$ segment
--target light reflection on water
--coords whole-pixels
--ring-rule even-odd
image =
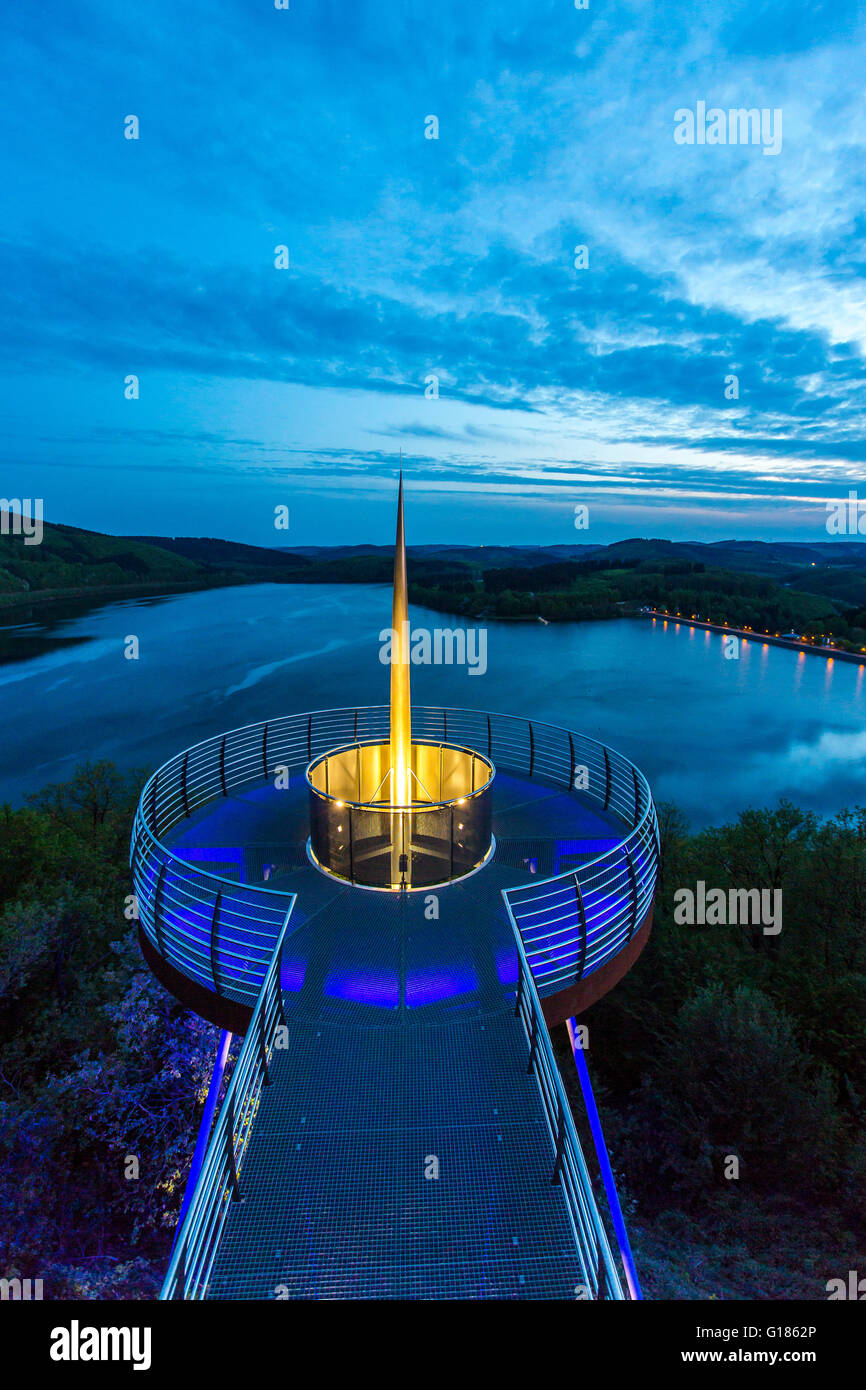
[[[725,659],[725,635],[663,619],[584,624],[488,623],[487,672],[474,676],[459,667],[412,667],[414,701],[499,710],[570,726],[620,749],[636,760],[649,777],[657,798],[677,801],[696,824],[721,822],[748,805],[773,804],[781,794],[824,814],[866,800],[866,730],[863,667],[744,640],[737,660]],[[13,800],[69,773],[80,758],[101,757],[149,769],[182,747],[228,728],[290,712],[387,701],[387,668],[379,661],[379,633],[390,621],[389,591],[383,586],[257,585],[117,603],[20,626],[21,661],[0,665],[0,714],[6,731],[0,797]],[[457,619],[413,607],[412,626],[456,627]],[[140,661],[123,660],[124,640],[132,632],[140,638]]]

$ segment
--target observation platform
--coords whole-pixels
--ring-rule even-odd
[[[308,858],[309,808],[304,768],[322,747],[380,732],[388,714],[380,709],[301,716],[236,732],[180,755],[147,784],[137,818],[132,858],[146,956],[165,983],[201,1013],[247,1034],[169,1270],[163,1297],[256,1298],[622,1298],[622,1286],[558,1074],[545,1022],[559,1022],[603,993],[637,956],[649,930],[658,851],[652,799],[640,773],[618,755],[574,734],[501,716],[438,710],[414,711],[424,737],[454,738],[493,759],[492,818],[495,852],[478,871],[453,883],[403,893],[359,887],[328,876]]]
[[[283,949],[283,985],[289,998],[299,991],[326,1017],[328,999],[335,1017],[346,1019],[345,1000],[360,1005],[351,1022],[371,1022],[370,1009],[428,1011],[435,1017],[500,1003],[503,983],[513,993],[517,976],[517,948],[501,890],[531,884],[571,869],[619,845],[621,838],[615,816],[599,814],[573,796],[500,772],[493,785],[494,852],[490,861],[463,881],[403,894],[404,921],[412,923],[410,937],[399,950],[390,939],[380,941],[375,923],[388,921],[388,908],[400,903],[400,895],[346,884],[311,864],[306,847],[309,823],[307,789],[300,777],[279,791],[270,784],[236,792],[193,813],[165,837],[166,847],[181,860],[239,885],[259,886],[283,897],[289,924]],[[344,915],[341,932],[326,931],[336,911]]]

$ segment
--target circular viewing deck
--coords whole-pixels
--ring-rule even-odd
[[[496,776],[488,790],[495,851],[470,880],[425,894],[369,894],[320,873],[308,859],[309,815],[307,769],[331,749],[388,739],[388,706],[298,714],[234,730],[179,753],[147,781],[135,819],[131,858],[144,954],[165,985],[206,1018],[243,1032],[283,926],[290,917],[283,970],[283,989],[302,991],[315,946],[315,921],[333,918],[337,896],[344,929],[334,937],[324,986],[337,1018],[350,1014],[357,1022],[384,1009],[415,1011],[418,1020],[499,1006],[518,978],[512,923],[517,926],[550,1024],[584,1008],[619,979],[640,952],[649,930],[658,856],[657,822],[649,788],[639,770],[619,754],[574,732],[510,716],[429,707],[413,710],[413,737],[429,746],[457,744],[496,764]],[[359,896],[381,899],[417,898],[405,943],[378,973],[353,939],[354,922],[363,936]]]

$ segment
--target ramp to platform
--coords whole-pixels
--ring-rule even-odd
[[[573,1298],[582,1278],[563,1190],[552,1183],[554,1156],[536,1079],[528,1069],[527,1037],[514,1012],[515,960],[494,866],[440,894],[440,918],[425,917],[425,896],[341,890],[292,936],[284,994],[289,1047],[275,1050],[241,1169],[242,1203],[232,1202],[209,1282],[210,1298]],[[472,941],[474,965],[455,986],[455,962]]]
[[[243,1202],[232,1205],[210,1280],[210,1298],[573,1298],[581,1277],[562,1191],[551,1184],[553,1156],[535,1081],[526,1071],[527,1048],[516,1020],[508,1017],[415,1027],[348,1029],[336,1024],[289,1024],[289,1049],[275,1054],[242,1170]]]

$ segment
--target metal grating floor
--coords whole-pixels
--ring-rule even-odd
[[[581,1277],[561,1191],[551,1185],[552,1153],[533,1077],[526,1074],[526,1044],[507,1016],[492,1021],[348,1032],[338,1025],[291,1024],[289,1049],[280,1054],[262,1101],[240,1178],[245,1201],[232,1207],[209,1285],[210,1298],[571,1298]],[[437,1158],[439,1178],[424,1176]]]
[[[532,857],[545,865],[575,844],[550,839],[550,827],[563,825],[558,803],[568,801],[568,835],[610,836],[610,825],[575,810],[575,800],[501,777],[493,824],[505,852],[473,877],[430,894],[391,895],[335,884],[308,864],[283,862],[279,884],[299,894],[291,933],[285,942],[283,980],[289,1048],[275,1052],[239,1174],[243,1202],[230,1205],[207,1292],[214,1299],[335,1298],[573,1298],[583,1278],[561,1188],[552,1185],[553,1151],[535,1078],[527,1072],[528,1044],[514,1012],[517,954],[500,890],[530,877]],[[204,825],[196,836],[202,844],[219,844]],[[439,1178],[424,1176],[437,1159]]]

